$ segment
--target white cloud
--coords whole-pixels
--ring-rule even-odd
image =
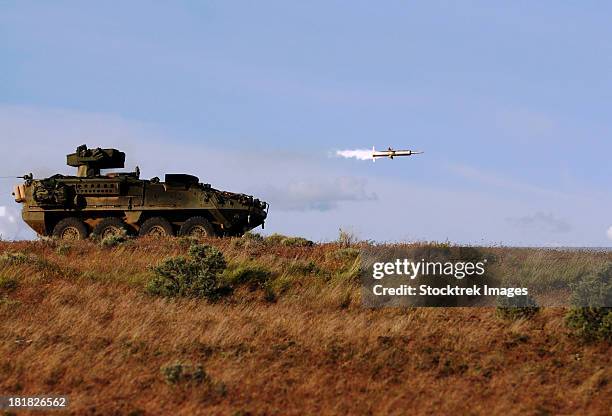
[[[19,219],[18,221],[19,214],[17,209],[12,207],[4,206],[0,206],[0,239],[8,240],[12,240],[20,237],[20,233],[24,230],[24,225]],[[33,232],[29,235],[23,237],[28,238],[33,237]]]
[[[526,229],[533,229],[545,232],[562,233],[566,233],[571,231],[572,227],[566,220],[556,217],[551,213],[536,212],[535,214],[518,217],[511,217],[506,219],[512,224],[518,227]]]
[[[362,178],[348,177],[339,177],[331,179],[301,180],[288,183],[281,186],[266,186],[261,189],[261,195],[277,209],[292,211],[304,211],[308,210],[327,211],[337,208],[338,203],[346,201],[364,201],[376,199],[376,194],[368,191],[366,180]]]
[[[609,240],[612,240],[612,226],[608,228],[607,233],[606,233]]]

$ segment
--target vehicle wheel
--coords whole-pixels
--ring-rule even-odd
[[[88,232],[87,226],[80,219],[73,217],[69,217],[59,221],[55,226],[52,233],[52,236],[59,239],[64,240],[70,241],[83,240],[87,238]]]
[[[145,220],[141,227],[139,231],[139,236],[169,237],[174,235],[172,226],[169,221],[164,218],[160,217],[153,217]]]
[[[115,217],[108,217],[101,220],[94,228],[91,235],[95,238],[103,239],[103,238],[114,235],[128,234],[128,228],[124,221],[119,218]]]
[[[200,238],[203,237],[212,237],[216,236],[216,234],[213,227],[208,220],[203,217],[195,216],[188,219],[181,227],[179,231],[180,236]]]

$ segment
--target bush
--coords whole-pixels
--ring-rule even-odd
[[[498,297],[497,302],[498,305],[496,311],[497,316],[503,319],[513,320],[524,319],[528,319],[535,315],[540,310],[535,300],[530,295],[523,295],[525,296],[508,297],[504,296]]]
[[[566,314],[566,325],[575,331],[577,335],[587,341],[602,340],[612,341],[612,262],[608,262],[596,271],[586,274],[576,283],[571,285],[572,291],[572,303],[574,307]]]
[[[285,271],[285,274],[294,276],[299,275],[308,275],[321,273],[319,268],[314,261],[305,262],[303,261],[295,260],[283,267]]]
[[[178,362],[176,363],[161,367],[161,372],[168,384],[190,383],[199,384],[205,381],[209,381],[210,379],[201,365],[194,365]]]
[[[302,237],[291,237],[280,234],[275,233],[268,236],[264,238],[264,242],[268,245],[278,245],[292,247],[307,247],[315,244],[311,241]]]
[[[241,285],[243,284],[248,285],[251,290],[253,290],[265,288],[269,281],[271,276],[271,271],[261,266],[242,266],[230,273],[229,279],[230,283],[236,285]]]
[[[110,248],[118,246],[128,241],[129,237],[125,232],[121,232],[123,233],[112,234],[105,237],[100,241],[100,245],[103,247]]]
[[[280,241],[280,245],[291,247],[307,247],[312,246],[315,244],[313,242],[305,238],[301,237],[287,237]]]
[[[252,241],[257,242],[262,242],[264,241],[264,237],[261,234],[252,232],[249,231],[249,232],[244,233],[242,237],[243,239]]]
[[[28,254],[21,252],[6,252],[0,256],[0,264],[11,265],[21,265],[30,266],[41,272],[45,275],[50,275],[60,273],[62,272],[61,268],[56,263],[52,262],[33,254]]]
[[[267,302],[271,303],[275,303],[277,300],[277,294],[272,285],[268,284],[267,283],[264,287],[264,300]]]
[[[577,335],[586,341],[606,340],[612,343],[612,308],[573,308],[566,314],[566,323],[568,327],[574,330]]]
[[[357,258],[351,263],[349,262],[344,265],[338,272],[334,274],[334,280],[338,281],[357,282],[362,275],[364,271],[360,260]]]
[[[235,248],[254,248],[262,246],[265,242],[264,237],[257,233],[247,232],[241,237],[235,237],[231,239],[231,246]]]
[[[288,238],[287,236],[280,234],[274,233],[264,238],[265,243],[269,245],[280,245],[283,240]]]
[[[152,269],[154,275],[147,285],[148,292],[152,294],[169,297],[181,296],[188,297],[204,298],[214,301],[232,292],[231,287],[224,284],[220,276],[227,266],[223,254],[215,248],[207,245],[193,244],[188,251],[188,256],[177,256],[166,259]]]
[[[69,244],[61,243],[62,244],[58,244],[55,250],[58,255],[64,256],[69,254],[71,250],[71,246]]]
[[[16,278],[7,276],[0,276],[0,290],[6,291],[9,292],[14,290],[18,288],[19,284],[18,280]]]
[[[188,249],[191,245],[196,244],[198,244],[198,239],[190,236],[180,236],[176,238],[176,241],[181,249]]]
[[[15,265],[24,264],[30,263],[36,259],[35,257],[21,252],[6,252],[0,256],[0,263]]]
[[[596,270],[581,276],[576,283],[570,285],[572,292],[572,304],[576,307],[606,307],[612,305],[612,262],[608,262]]]

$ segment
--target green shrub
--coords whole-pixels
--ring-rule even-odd
[[[123,233],[112,234],[105,237],[99,242],[101,246],[106,248],[110,248],[118,246],[126,242],[130,239],[126,233],[122,232]]]
[[[6,252],[0,256],[0,263],[15,265],[31,263],[32,261],[36,259],[35,257],[21,252]]]
[[[223,255],[217,248],[206,245],[194,244],[188,249],[188,256],[177,256],[166,259],[152,269],[154,275],[147,285],[148,292],[152,294],[169,297],[181,296],[203,298],[214,301],[232,292],[231,288],[224,283],[220,276],[227,266]]]
[[[235,248],[241,248],[245,246],[245,240],[244,240],[240,237],[232,237],[230,240],[230,247]]]
[[[568,327],[574,330],[577,335],[586,341],[606,340],[612,343],[612,308],[573,308],[566,314],[566,323]]]
[[[0,264],[9,265],[19,265],[30,266],[38,270],[44,275],[51,275],[61,273],[62,269],[57,264],[46,259],[33,254],[28,254],[21,252],[6,252],[0,256]]]
[[[161,372],[168,384],[175,384],[188,383],[199,384],[205,381],[210,381],[209,377],[201,365],[194,365],[186,363],[178,362],[161,367]]]
[[[566,319],[566,323],[568,327],[574,330],[577,335],[587,341],[602,340],[612,341],[612,262],[609,262],[598,269],[581,277],[579,281],[569,286],[572,288],[572,303],[574,307],[567,312]]]
[[[572,304],[576,307],[606,307],[612,305],[612,262],[607,262],[599,268],[581,276],[576,282],[570,285],[572,292]]]
[[[359,258],[355,258],[352,262],[348,262],[339,270],[333,275],[333,279],[338,282],[344,282],[342,281],[351,282],[357,282],[360,278],[364,271],[361,262]]]
[[[9,292],[14,290],[18,288],[19,284],[18,280],[16,278],[7,276],[1,276],[0,274],[0,290],[6,291]]]
[[[11,309],[17,307],[21,304],[21,302],[10,298],[8,296],[4,295],[5,296],[0,296],[0,308]]]
[[[261,234],[249,231],[249,232],[244,233],[244,234],[242,237],[243,239],[252,241],[257,242],[262,242],[264,241],[264,237]]]
[[[284,235],[275,233],[264,238],[265,243],[269,245],[280,245],[282,241],[288,237]]]
[[[292,276],[300,275],[304,275],[317,274],[321,271],[314,261],[310,261],[306,262],[297,260],[295,260],[288,264],[289,265],[284,266],[285,274]]]
[[[280,234],[274,233],[264,238],[264,242],[268,245],[272,245],[273,246],[278,245],[292,247],[303,247],[312,246],[314,243],[311,241],[302,237],[291,237]]]
[[[261,289],[265,287],[268,283],[272,274],[271,271],[261,266],[241,266],[229,274],[229,280],[232,285],[248,285],[251,290]]]
[[[265,301],[270,303],[274,303],[277,301],[277,297],[278,297],[276,292],[270,283],[267,283],[264,287],[264,299]]]
[[[176,239],[176,241],[182,249],[187,249],[192,245],[194,244],[198,244],[198,239],[190,236],[181,236]]]
[[[231,246],[237,248],[252,248],[262,246],[265,242],[264,237],[257,233],[247,232],[241,237],[235,237],[231,239]]]
[[[503,296],[498,297],[496,313],[500,318],[509,320],[528,319],[534,316],[540,310],[535,300],[530,295],[524,295],[522,296],[509,297]]]
[[[280,244],[284,246],[293,247],[307,247],[312,246],[315,244],[313,242],[305,238],[301,237],[286,237],[280,241]]]
[[[55,252],[59,255],[64,256],[69,254],[71,250],[71,246],[69,244],[61,243],[56,246]]]

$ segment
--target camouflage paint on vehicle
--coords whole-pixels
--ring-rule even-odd
[[[75,153],[67,155],[67,164],[77,168],[77,176],[54,175],[43,179],[34,179],[31,174],[24,176],[24,183],[15,187],[14,194],[16,202],[23,203],[22,216],[27,224],[40,235],[69,239],[81,239],[91,235],[100,237],[119,232],[136,233],[140,235],[237,236],[260,225],[264,225],[269,205],[265,202],[248,195],[218,190],[207,184],[200,183],[197,177],[186,174],[166,174],[163,182],[156,178],[141,180],[139,169],[134,172],[120,172],[101,174],[101,169],[124,168],[125,154],[115,149],[89,149],[83,144]]]

